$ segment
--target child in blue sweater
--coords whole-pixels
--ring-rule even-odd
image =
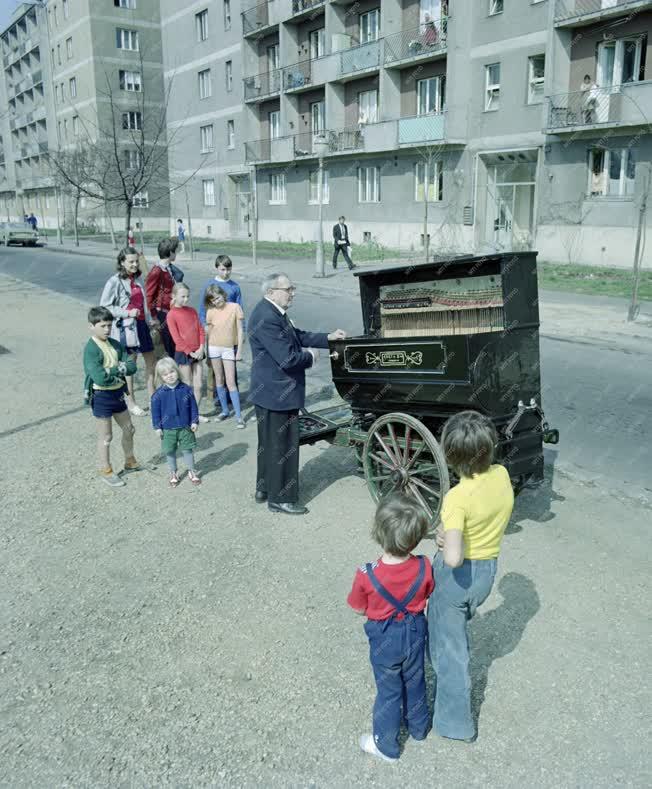
[[[197,429],[199,420],[198,406],[192,388],[181,382],[178,365],[169,357],[164,357],[157,364],[155,370],[155,380],[159,385],[151,400],[151,412],[153,426],[162,440],[162,450],[166,456],[171,475],[169,483],[174,489],[180,481],[177,472],[177,448],[180,448],[188,470],[188,477],[193,485],[201,485],[201,479],[195,472],[193,451],[196,445],[195,433]]]

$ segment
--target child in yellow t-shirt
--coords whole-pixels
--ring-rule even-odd
[[[471,712],[471,688],[467,624],[477,609],[488,597],[494,582],[502,538],[513,509],[514,497],[509,475],[504,467],[493,463],[494,451],[498,438],[493,423],[486,417],[474,411],[464,411],[450,418],[445,425],[442,435],[442,446],[448,465],[459,475],[460,482],[446,494],[442,505],[441,524],[437,531],[438,552],[433,559],[435,590],[429,606],[430,657],[437,677],[433,725],[438,734],[448,738],[471,741],[475,738],[475,726]]]

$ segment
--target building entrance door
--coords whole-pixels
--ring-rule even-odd
[[[520,160],[513,154],[501,154],[487,154],[482,157],[486,170],[486,197],[484,209],[485,221],[484,241],[488,246],[504,250],[520,250],[532,248],[534,236],[534,224],[536,160],[528,160],[524,154]]]
[[[231,237],[247,237],[250,230],[249,226],[250,220],[250,202],[249,179],[247,176],[237,177],[232,176],[233,192],[232,208],[229,218],[229,227]]]

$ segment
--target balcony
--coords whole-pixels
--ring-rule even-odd
[[[264,32],[275,27],[279,24],[278,13],[275,0],[269,0],[269,1],[252,7],[246,10],[241,13],[243,29],[243,36],[247,37]]]
[[[379,69],[381,61],[381,53],[382,39],[370,42],[342,50],[336,53],[339,60],[339,81],[346,81],[356,77]]]
[[[586,91],[551,96],[548,100],[548,117],[546,133],[555,134],[573,131],[599,129],[606,127],[621,127],[648,126],[649,122],[643,109],[652,106],[652,80],[602,88],[595,87]]]
[[[652,8],[652,0],[556,0],[554,15],[554,24],[558,27],[576,27],[590,24],[603,19]]]
[[[445,136],[445,112],[440,112],[398,119],[398,130],[397,141],[399,146],[410,146],[427,144],[444,140]]]
[[[324,84],[325,80],[322,74],[314,67],[319,61],[306,60],[287,67],[283,69],[283,88],[285,92],[297,93],[314,87],[318,85]]]
[[[390,68],[399,68],[406,64],[427,61],[443,57],[446,53],[446,43],[447,20],[445,17],[439,25],[432,23],[384,37],[384,65]]]
[[[292,0],[291,22],[299,22],[306,18],[315,16],[319,13],[317,9],[323,8],[325,4],[325,0]]]
[[[243,82],[244,88],[244,99],[245,103],[256,103],[276,96],[280,94],[281,73],[280,69],[244,78]]]

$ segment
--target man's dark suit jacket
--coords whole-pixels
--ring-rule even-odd
[[[249,399],[254,404],[273,411],[289,411],[303,408],[305,403],[305,370],[313,365],[313,355],[303,348],[328,348],[327,334],[306,332],[293,327],[287,315],[282,315],[276,307],[265,298],[256,305],[249,321],[249,334],[252,356],[252,366]]]
[[[338,223],[333,226],[333,233],[334,245],[335,249],[341,248],[344,246],[337,243],[341,240],[345,240],[347,246],[350,246],[348,231],[348,228],[346,224],[344,224],[344,237],[342,237],[341,231],[339,223]]]

